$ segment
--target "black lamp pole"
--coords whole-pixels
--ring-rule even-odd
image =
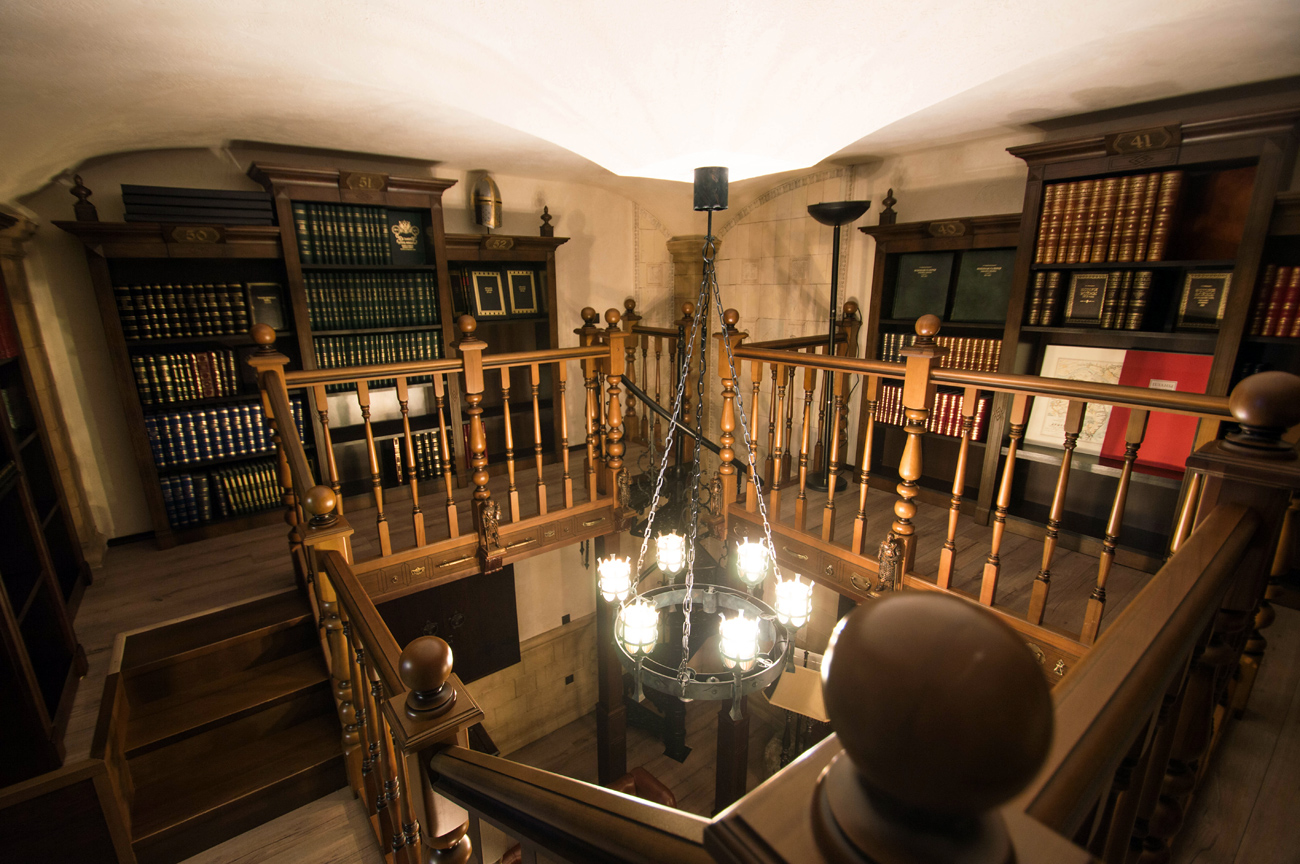
[[[808,212],[819,223],[833,227],[833,243],[829,316],[829,329],[826,356],[835,355],[836,328],[838,317],[838,291],[841,227],[859,218],[869,209],[871,201],[824,202],[807,206]],[[832,416],[833,397],[835,377],[833,372],[827,371],[823,378],[823,388],[821,414],[823,420],[822,441],[823,455],[821,470],[808,481],[808,485],[819,491],[827,491],[830,483],[830,458],[831,436],[837,433],[836,418]],[[836,478],[836,490],[840,491],[848,486],[844,478]]]

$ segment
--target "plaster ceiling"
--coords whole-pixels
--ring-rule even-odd
[[[115,0],[0,0],[0,201],[15,199],[88,158],[106,153],[161,147],[210,146],[241,139],[429,159],[451,167],[598,184],[640,199],[685,195],[689,186],[636,178],[688,180],[697,164],[730,165],[737,192],[770,187],[778,174],[832,159],[844,163],[1015,128],[1039,119],[1300,73],[1300,4],[1292,0],[973,0],[918,3],[913,0],[730,0],[660,0],[656,3],[381,0]]]

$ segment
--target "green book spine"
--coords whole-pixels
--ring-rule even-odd
[[[314,263],[308,227],[306,207],[305,203],[295,202],[292,205],[292,212],[299,256],[302,263],[309,264]]]
[[[1124,271],[1113,271],[1108,276],[1103,297],[1100,320],[1101,328],[1110,329],[1115,327],[1118,310],[1118,305],[1123,283]]]

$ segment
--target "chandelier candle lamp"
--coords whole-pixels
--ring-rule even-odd
[[[613,554],[600,560],[598,564],[598,581],[600,594],[608,602],[623,601],[631,591],[631,563],[629,558],[619,558]]]

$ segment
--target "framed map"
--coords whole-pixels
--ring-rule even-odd
[[[1123,350],[1051,345],[1045,348],[1042,366],[1039,374],[1043,377],[1060,378],[1102,384],[1118,385],[1127,351]],[[1026,443],[1061,449],[1064,444],[1064,425],[1068,400],[1035,397],[1025,435]],[[1091,403],[1087,406],[1076,452],[1100,455],[1111,413],[1111,406]]]

